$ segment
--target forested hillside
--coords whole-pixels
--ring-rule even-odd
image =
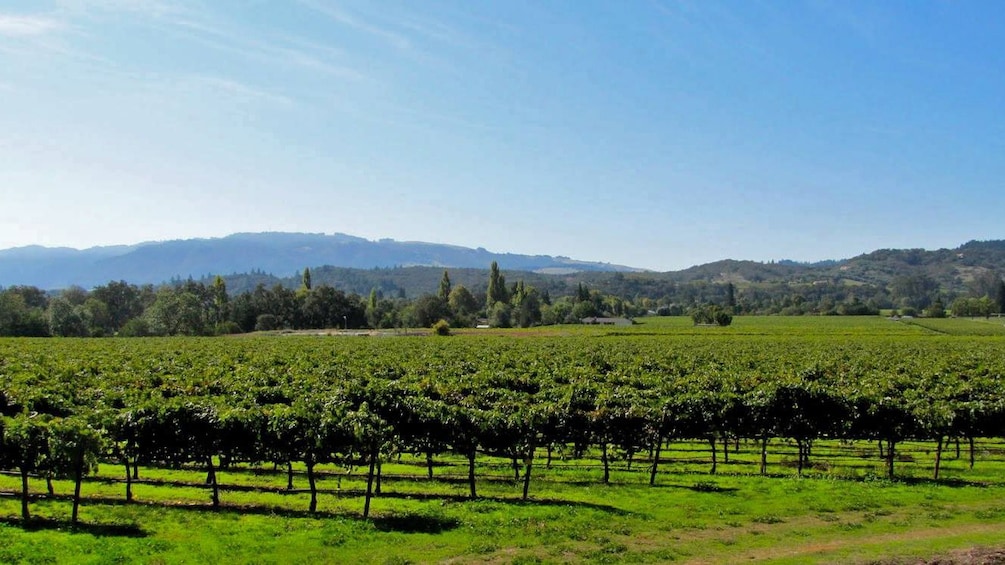
[[[608,293],[626,297],[638,295],[655,299],[673,294],[680,285],[688,283],[732,283],[741,287],[776,284],[799,285],[839,285],[888,287],[898,279],[917,277],[929,279],[948,295],[966,293],[973,289],[985,290],[994,273],[1005,273],[1005,241],[973,242],[952,250],[879,250],[842,261],[826,261],[810,264],[789,261],[767,262],[724,260],[670,272],[585,271],[562,274],[548,274],[505,267],[509,272],[520,271],[519,277],[538,288],[547,288],[552,295],[572,294],[580,282]],[[374,287],[385,293],[403,293],[408,297],[436,291],[443,268],[423,266],[360,269],[326,265],[312,269],[315,279],[350,292],[364,294]],[[259,284],[271,285],[278,284],[293,288],[299,284],[299,273],[279,277],[258,269],[241,274],[224,275],[231,292],[250,290]],[[472,289],[485,283],[488,271],[484,268],[450,268],[451,277]]]
[[[0,289],[0,335],[63,336],[213,334],[279,329],[429,327],[441,320],[453,327],[468,327],[480,322],[500,327],[580,323],[594,317],[636,317],[648,315],[693,315],[712,305],[731,315],[878,315],[881,311],[912,316],[988,316],[1005,311],[1005,242],[971,242],[955,250],[882,250],[843,261],[809,265],[789,262],[766,263],[727,260],[670,273],[630,272],[586,272],[550,274],[504,269],[493,261],[488,269],[425,267],[362,269],[328,266],[301,269],[294,276],[279,278],[260,270],[242,274],[176,279],[159,286],[121,280],[86,288],[75,285],[54,293],[27,284]]]

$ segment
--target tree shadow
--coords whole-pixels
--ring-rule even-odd
[[[293,518],[340,518],[359,519],[359,514],[352,512],[333,512],[300,510],[287,507],[265,504],[230,504],[224,502],[215,508],[211,503],[195,501],[137,500],[128,501],[118,496],[92,496],[82,498],[84,505],[134,506],[152,508],[168,508],[186,511],[272,515]],[[610,505],[572,500],[530,497],[527,501],[517,497],[483,496],[473,499],[465,494],[384,491],[373,498],[440,501],[460,504],[474,500],[517,506],[555,506],[584,508],[621,516],[631,515],[635,513]],[[375,524],[388,530],[425,532],[445,531],[454,527],[449,520],[418,514],[407,514],[403,516],[380,517]],[[75,529],[66,521],[39,519],[31,521],[26,527],[38,529],[71,529],[82,532],[91,532],[97,535],[141,536],[147,535],[136,525],[79,523]],[[220,485],[220,491],[254,492],[284,495],[307,495],[310,490],[238,485]],[[139,479],[134,484],[195,488],[209,491],[209,487],[201,482]],[[364,497],[365,491],[360,488],[334,489],[318,488],[317,494],[338,497]],[[33,494],[32,499],[71,501],[72,495],[60,493],[55,495]],[[4,519],[10,524],[25,526],[19,519]],[[511,478],[501,482],[516,484]],[[16,493],[0,493],[16,497]]]
[[[522,506],[555,506],[585,508],[622,516],[634,514],[632,512],[610,505],[570,500],[530,497],[526,500],[514,497],[484,496],[479,496],[473,499],[467,495],[455,494],[433,493],[385,492],[374,496],[374,499],[386,498],[420,500],[435,500],[456,503],[462,503],[474,501],[487,501],[502,504]],[[357,495],[362,497],[364,493],[361,490]]]
[[[0,523],[13,527],[17,527],[29,532],[54,530],[88,534],[98,537],[119,537],[142,538],[148,535],[141,527],[135,524],[96,523],[79,521],[75,524],[67,520],[61,520],[46,518],[32,518],[25,522],[19,518],[1,517]]]
[[[604,504],[565,500],[559,499],[544,499],[531,497],[527,500],[517,499],[490,499],[496,501],[519,505],[538,506],[552,506],[586,508],[620,516],[626,516],[635,515],[636,513],[613,506]]]
[[[412,533],[423,533],[436,534],[455,529],[460,525],[460,521],[456,519],[430,515],[411,513],[393,516],[380,516],[373,518],[373,524],[378,531],[385,532]]]
[[[156,500],[137,500],[127,501],[121,497],[89,496],[84,499],[88,506],[97,504],[111,506],[147,508],[166,508],[174,510],[215,513],[226,513],[264,515],[271,515],[292,518],[323,518],[354,517],[354,513],[342,513],[302,510],[265,504],[238,504],[222,502],[219,506],[215,507],[209,502]],[[68,498],[57,494],[53,499]]]
[[[709,482],[699,482],[691,485],[687,485],[667,483],[658,483],[647,488],[656,489],[674,489],[689,490],[693,492],[732,494],[738,492],[740,489],[736,487],[725,487]]]
[[[263,504],[237,504],[222,502],[218,508],[207,502],[175,502],[160,500],[138,500],[128,501],[118,497],[90,496],[83,499],[88,505],[99,504],[114,506],[130,506],[157,508],[166,508],[204,512],[234,513],[279,516],[293,518],[357,518],[358,514],[351,512],[335,512],[300,510],[286,507]],[[621,516],[633,515],[635,513],[610,505],[570,500],[531,497],[527,500],[513,497],[481,496],[473,499],[466,495],[456,494],[434,493],[384,492],[373,496],[374,500],[386,499],[427,500],[460,503],[475,501],[484,501],[517,506],[555,506],[585,508]],[[366,496],[364,490],[323,491],[319,489],[317,493],[353,498]],[[55,495],[54,499],[69,498],[62,495]]]
[[[987,488],[992,485],[987,482],[974,481],[956,478],[945,478],[935,479],[928,477],[903,477],[895,476],[892,480],[885,477],[878,479],[875,477],[865,477],[861,479],[862,481],[875,480],[886,480],[895,483],[899,483],[912,486],[917,485],[946,487],[953,488]]]
[[[467,474],[439,474],[430,479],[425,476],[421,476],[398,474],[391,474],[385,473],[381,475],[381,480],[387,483],[393,482],[414,483],[421,483],[436,482],[448,484],[467,484],[469,480]],[[495,474],[484,473],[476,475],[478,483],[492,483],[515,484],[522,481],[513,478],[513,473],[501,474]],[[354,477],[365,480],[365,475]]]

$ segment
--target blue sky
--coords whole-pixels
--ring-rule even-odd
[[[240,231],[308,231],[448,243],[508,252],[561,255],[668,271],[724,258],[817,260],[848,257],[880,248],[953,247],[972,239],[1005,239],[1005,12],[999,2],[718,1],[714,0],[561,1],[145,0],[6,0],[0,4],[0,248],[35,244],[77,247],[192,237],[214,237]]]

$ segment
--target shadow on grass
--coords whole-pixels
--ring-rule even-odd
[[[460,485],[466,485],[468,481],[467,475],[438,475],[431,480],[424,476],[418,476],[398,474],[383,474],[380,479],[386,483],[438,483]],[[221,492],[246,492],[280,494],[301,494],[310,490],[300,487],[288,490],[285,486],[271,486],[221,483],[217,486]],[[155,479],[140,478],[131,480],[133,485],[142,485],[187,488],[212,488],[205,481],[197,480]],[[337,482],[341,480],[348,482],[365,482],[366,475],[347,475],[343,473],[318,473],[316,477],[319,483]],[[478,475],[478,483],[516,484],[520,482],[511,475],[486,475]],[[116,477],[84,478],[84,484],[92,482],[108,485],[125,484],[126,480]],[[319,488],[318,493],[350,493],[354,489],[329,489]],[[302,475],[297,475],[297,481],[302,485],[305,480]]]
[[[560,499],[543,499],[532,497],[526,500],[519,498],[497,497],[479,497],[472,499],[465,495],[455,495],[412,493],[383,493],[374,497],[376,499],[396,499],[444,501],[454,503],[464,503],[476,501],[516,506],[554,506],[568,508],[572,507],[593,510],[619,516],[628,516],[634,513],[613,506],[579,501],[568,501]],[[358,495],[363,497],[363,492]]]
[[[716,493],[731,494],[739,491],[740,489],[736,487],[725,487],[709,482],[699,482],[690,485],[658,483],[647,488],[656,489],[676,489],[689,490],[694,492],[709,493]]]
[[[300,510],[287,507],[262,504],[230,504],[223,501],[218,508],[207,502],[151,500],[134,500],[128,503],[124,498],[105,496],[91,496],[83,498],[85,505],[101,504],[111,506],[132,506],[148,508],[165,508],[203,512],[230,513],[278,516],[292,518],[347,518],[354,519],[360,516],[354,512],[335,512]],[[632,515],[632,512],[609,505],[579,501],[530,497],[528,500],[514,497],[483,496],[472,499],[465,495],[434,493],[386,492],[374,495],[373,499],[430,500],[457,503],[483,501],[518,506],[552,506],[584,508],[621,516]],[[319,489],[318,495],[334,495],[340,498],[362,498],[366,492],[361,490],[327,491]],[[56,500],[71,500],[71,496],[58,494],[54,496],[41,496],[32,498]]]
[[[456,519],[420,514],[409,513],[397,516],[382,516],[373,518],[373,524],[378,531],[385,532],[412,533],[425,533],[436,534],[455,529],[460,525],[460,521]]]
[[[0,519],[0,523],[13,527],[18,527],[29,532],[53,530],[90,534],[99,537],[121,537],[142,538],[148,535],[140,526],[133,524],[116,524],[81,522],[74,524],[67,520],[60,520],[45,518],[32,518],[26,523],[19,518],[4,517]]]
[[[878,479],[875,477],[862,478],[863,481],[870,480],[883,480],[912,486],[917,485],[934,486],[954,488],[987,488],[991,485],[987,482],[966,480],[957,478],[943,478],[937,479],[921,477],[896,477],[892,480],[885,477]]]
[[[618,515],[631,515],[632,513],[610,505],[570,500],[537,498],[532,496],[527,500],[516,497],[490,497],[480,496],[476,500],[518,505],[563,506],[585,508]],[[473,500],[465,494],[384,491],[374,495],[375,499],[383,498],[413,500],[428,500],[460,503]],[[134,504],[148,506],[160,506],[174,508],[190,508],[204,510],[214,510],[211,504],[196,502],[134,501],[128,503],[122,498],[108,496],[102,497],[85,497],[84,501],[112,505]],[[243,512],[266,514],[280,514],[290,516],[319,516],[319,512],[312,513],[267,505],[233,505],[224,503],[217,510],[239,510]],[[220,484],[219,492],[245,492],[266,493],[286,496],[310,494],[308,489],[298,488],[292,489],[244,485],[232,485]],[[210,487],[201,482],[139,479],[133,484],[190,488],[209,492]],[[366,494],[363,488],[317,488],[318,496],[334,496],[338,498],[361,498]],[[486,481],[479,476],[478,483],[490,482],[514,485],[519,483],[509,478]],[[72,500],[71,495],[57,494],[52,496],[42,495],[38,497],[58,500]],[[467,484],[467,478],[453,480],[435,479],[435,482],[451,484]],[[385,475],[385,482],[418,483],[429,482],[426,478],[387,481]],[[597,485],[597,481],[562,481],[562,484],[579,484],[593,486]],[[97,479],[107,484],[119,483],[118,479],[107,480]],[[721,488],[722,492],[737,489]],[[682,485],[676,488],[690,488]]]

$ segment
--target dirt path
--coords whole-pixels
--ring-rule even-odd
[[[848,558],[840,555],[842,551],[869,546],[887,546],[893,544],[902,544],[914,541],[929,541],[944,538],[948,540],[972,534],[992,534],[1000,531],[1005,544],[1005,524],[969,524],[960,526],[914,529],[906,532],[856,536],[824,542],[818,542],[799,545],[789,545],[743,552],[727,557],[730,562],[754,562],[777,559],[805,558],[807,562],[848,562]],[[894,558],[878,561],[884,564],[913,564],[944,565],[980,564],[984,565],[1005,564],[1005,546],[997,548],[973,548],[955,551],[947,551],[943,556],[928,558]],[[708,563],[721,562],[721,559],[702,559],[691,563]]]

